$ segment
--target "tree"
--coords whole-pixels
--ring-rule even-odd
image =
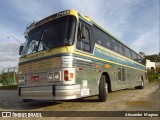
[[[141,52],[139,52],[140,55],[145,56],[145,53]]]

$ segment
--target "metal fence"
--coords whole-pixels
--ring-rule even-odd
[[[16,81],[18,68],[19,67],[16,66],[12,67],[5,68],[2,70],[1,79],[1,85],[5,86],[8,85],[17,85],[17,79]]]

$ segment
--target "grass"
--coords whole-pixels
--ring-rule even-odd
[[[11,85],[7,86],[0,86],[0,90],[16,90],[17,89],[17,85]]]

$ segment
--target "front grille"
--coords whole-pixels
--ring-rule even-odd
[[[28,74],[32,73],[33,75],[33,73],[46,72],[46,71],[54,68],[58,68],[62,66],[62,62],[60,57],[56,58],[52,58],[38,61],[28,63],[20,65],[19,68],[19,72],[22,72],[22,74]]]

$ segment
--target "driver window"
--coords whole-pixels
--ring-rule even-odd
[[[82,50],[88,52],[92,51],[91,50],[90,36],[89,30],[86,26],[85,29],[85,38],[81,38],[80,35],[81,37],[81,32],[79,28],[78,32],[77,41],[77,46],[76,44],[77,49]]]

